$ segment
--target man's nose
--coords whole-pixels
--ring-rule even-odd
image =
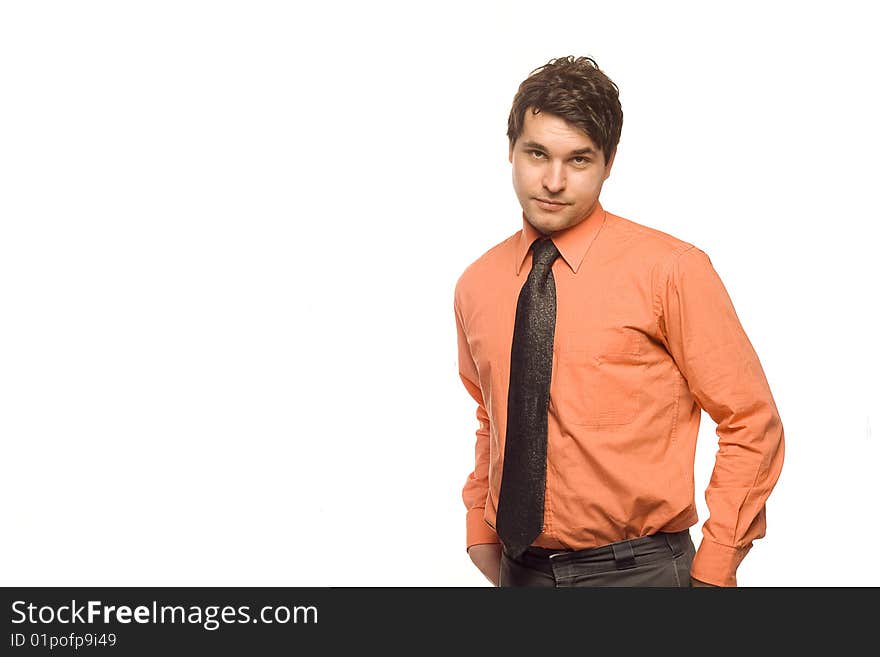
[[[544,172],[543,186],[551,193],[557,193],[565,188],[565,174],[562,162],[549,163]]]

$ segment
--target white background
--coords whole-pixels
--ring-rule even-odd
[[[489,586],[466,556],[461,488],[473,465],[474,405],[458,379],[452,293],[463,268],[522,224],[507,163],[506,121],[517,84],[553,56],[591,55],[620,87],[625,120],[615,168],[600,197],[607,210],[692,242],[711,256],[763,365],[782,417],[787,441],[784,471],[767,507],[768,529],[738,570],[740,586],[879,585],[877,508],[878,414],[877,116],[877,41],[866,3],[512,2],[161,2],[8,2],[0,14],[0,584],[30,586]],[[717,447],[714,422],[704,413],[695,468],[700,523],[691,529],[696,544],[708,514],[703,497]]]

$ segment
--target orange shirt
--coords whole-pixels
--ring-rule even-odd
[[[690,574],[710,584],[736,586],[736,569],[756,538],[765,536],[765,503],[780,474],[784,451],[783,426],[759,359],[742,327],[724,286],[705,252],[678,238],[609,213],[599,203],[585,221],[551,236],[561,254],[551,267],[556,282],[557,308],[549,409],[544,528],[534,546],[581,549],[662,531],[677,532],[698,522],[694,498],[694,458],[702,407],[716,423],[719,447],[706,497],[709,514]],[[464,271],[456,284],[454,298],[460,378],[477,405],[475,465],[461,493],[467,510],[467,545],[499,542],[494,526],[503,465],[510,358],[517,298],[531,268],[530,244],[541,235],[523,218],[523,229],[487,251]]]

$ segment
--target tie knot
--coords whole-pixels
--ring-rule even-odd
[[[557,257],[560,255],[558,250],[554,243],[549,239],[538,239],[533,244],[533,268],[538,267],[544,269],[549,268]]]

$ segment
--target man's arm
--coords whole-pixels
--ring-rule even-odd
[[[691,587],[718,587],[718,585],[710,584],[696,579],[691,576]]]
[[[470,350],[457,297],[454,306],[457,331],[459,374],[464,387],[477,404],[476,413],[478,427],[476,431],[475,458],[475,466],[473,471],[468,477],[462,491],[462,498],[467,510],[466,521],[466,535],[469,552],[471,547],[500,543],[496,533],[484,520],[485,507],[489,488],[488,480],[489,460],[489,418],[486,411],[481,388],[478,383],[479,375]],[[477,553],[479,563],[471,556],[475,563],[492,582],[492,577],[483,570],[483,566],[493,569],[491,563],[487,563],[482,552],[487,548],[481,548]]]
[[[499,582],[501,555],[501,545],[498,543],[491,543],[487,544],[479,544],[473,545],[468,548],[468,553],[473,563],[493,585],[497,587]]]
[[[692,565],[692,578],[705,583],[724,586],[736,586],[736,569],[755,541],[765,535],[765,503],[780,474],[784,453],[784,439],[782,423],[759,359],[741,325],[728,294],[707,255],[695,246],[677,255],[667,270],[660,292],[660,327],[669,350],[697,402],[716,421],[719,447],[706,496],[710,516],[702,527],[703,538]]]

